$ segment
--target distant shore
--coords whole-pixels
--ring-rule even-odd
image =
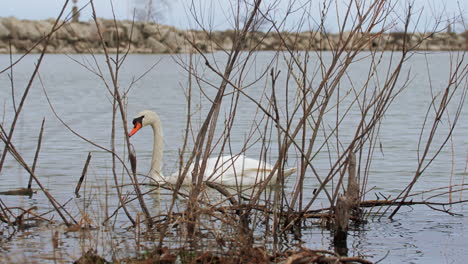
[[[114,20],[98,19],[106,46],[111,53],[124,52],[129,48],[129,53],[186,53],[193,52],[196,48],[203,52],[212,52],[231,49],[233,45],[234,30],[206,32],[191,30],[180,30],[171,26],[149,23],[126,21],[118,21],[115,25]],[[374,34],[368,34],[363,38],[355,36],[348,41],[346,47],[352,49],[353,45],[357,45],[366,50],[401,50],[405,44],[409,49],[435,51],[454,50],[468,50],[468,31],[460,34],[452,33],[416,33],[405,35],[399,31],[378,36]],[[272,50],[332,50],[338,45],[342,46],[349,37],[349,33],[337,34],[326,34],[310,31],[311,32],[289,33],[281,32],[281,35],[275,32],[266,33],[262,32],[250,32],[244,45],[244,49],[253,49],[261,51]],[[36,45],[51,29],[55,20],[21,20],[11,17],[6,18],[0,18],[0,53],[26,53],[29,49],[33,53],[41,52],[42,44]],[[48,53],[103,53],[98,31],[93,20],[88,22],[68,23],[59,29],[53,36],[47,49]]]

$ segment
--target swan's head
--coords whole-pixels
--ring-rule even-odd
[[[132,130],[129,134],[130,138],[132,136],[143,127],[154,124],[159,122],[159,118],[157,114],[154,112],[149,110],[145,110],[141,112],[133,119],[133,124],[134,126]]]

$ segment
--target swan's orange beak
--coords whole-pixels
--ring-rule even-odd
[[[130,133],[129,132],[129,137],[133,136],[137,131],[141,129],[142,125],[140,122],[135,122],[134,127]]]

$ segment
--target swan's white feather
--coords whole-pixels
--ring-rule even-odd
[[[223,156],[208,159],[203,177],[203,182],[211,182],[229,186],[240,185],[248,186],[257,184],[267,179],[271,173],[273,168],[272,164],[246,157],[243,155],[235,155],[233,156]],[[139,120],[143,127],[151,124],[154,134],[154,140],[152,164],[150,172],[150,176],[157,181],[166,182],[172,184],[176,184],[179,174],[178,172],[169,177],[165,177],[161,174],[162,154],[162,127],[158,116],[154,111],[145,110],[138,114],[134,121]],[[190,184],[192,181],[192,172],[195,170],[193,162],[189,167],[188,173],[184,179],[183,184]],[[284,170],[284,176],[287,177],[296,171],[296,168]],[[270,180],[268,184],[276,184],[277,175],[278,169]],[[131,134],[133,135],[140,128],[134,129]]]
[[[271,164],[261,161],[246,157],[243,155],[238,155],[234,156],[222,156],[218,158],[210,158],[207,160],[205,172],[203,178],[203,182],[211,182],[229,186],[243,185],[246,186],[254,185],[263,181],[269,177],[273,167]],[[192,163],[189,167],[188,173],[183,182],[184,185],[189,185],[192,181],[192,173],[194,170],[194,164]],[[165,181],[172,184],[176,183],[180,173],[177,172],[166,178]],[[284,170],[285,178],[296,171],[296,168]],[[272,184],[276,183],[277,173],[275,173],[269,182]]]

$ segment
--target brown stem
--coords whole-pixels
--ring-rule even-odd
[[[34,174],[36,166],[40,150],[41,146],[43,133],[44,129],[45,118],[43,118],[39,135],[38,140],[37,147],[33,163],[32,167],[32,171]],[[32,177],[30,177],[28,183],[27,189],[30,190],[31,190],[32,181]]]
[[[80,176],[79,180],[75,189],[75,195],[78,199],[80,196],[79,192],[83,181],[87,173],[88,166],[90,162],[91,158],[91,152],[89,152],[84,166],[82,172],[81,176]]]

